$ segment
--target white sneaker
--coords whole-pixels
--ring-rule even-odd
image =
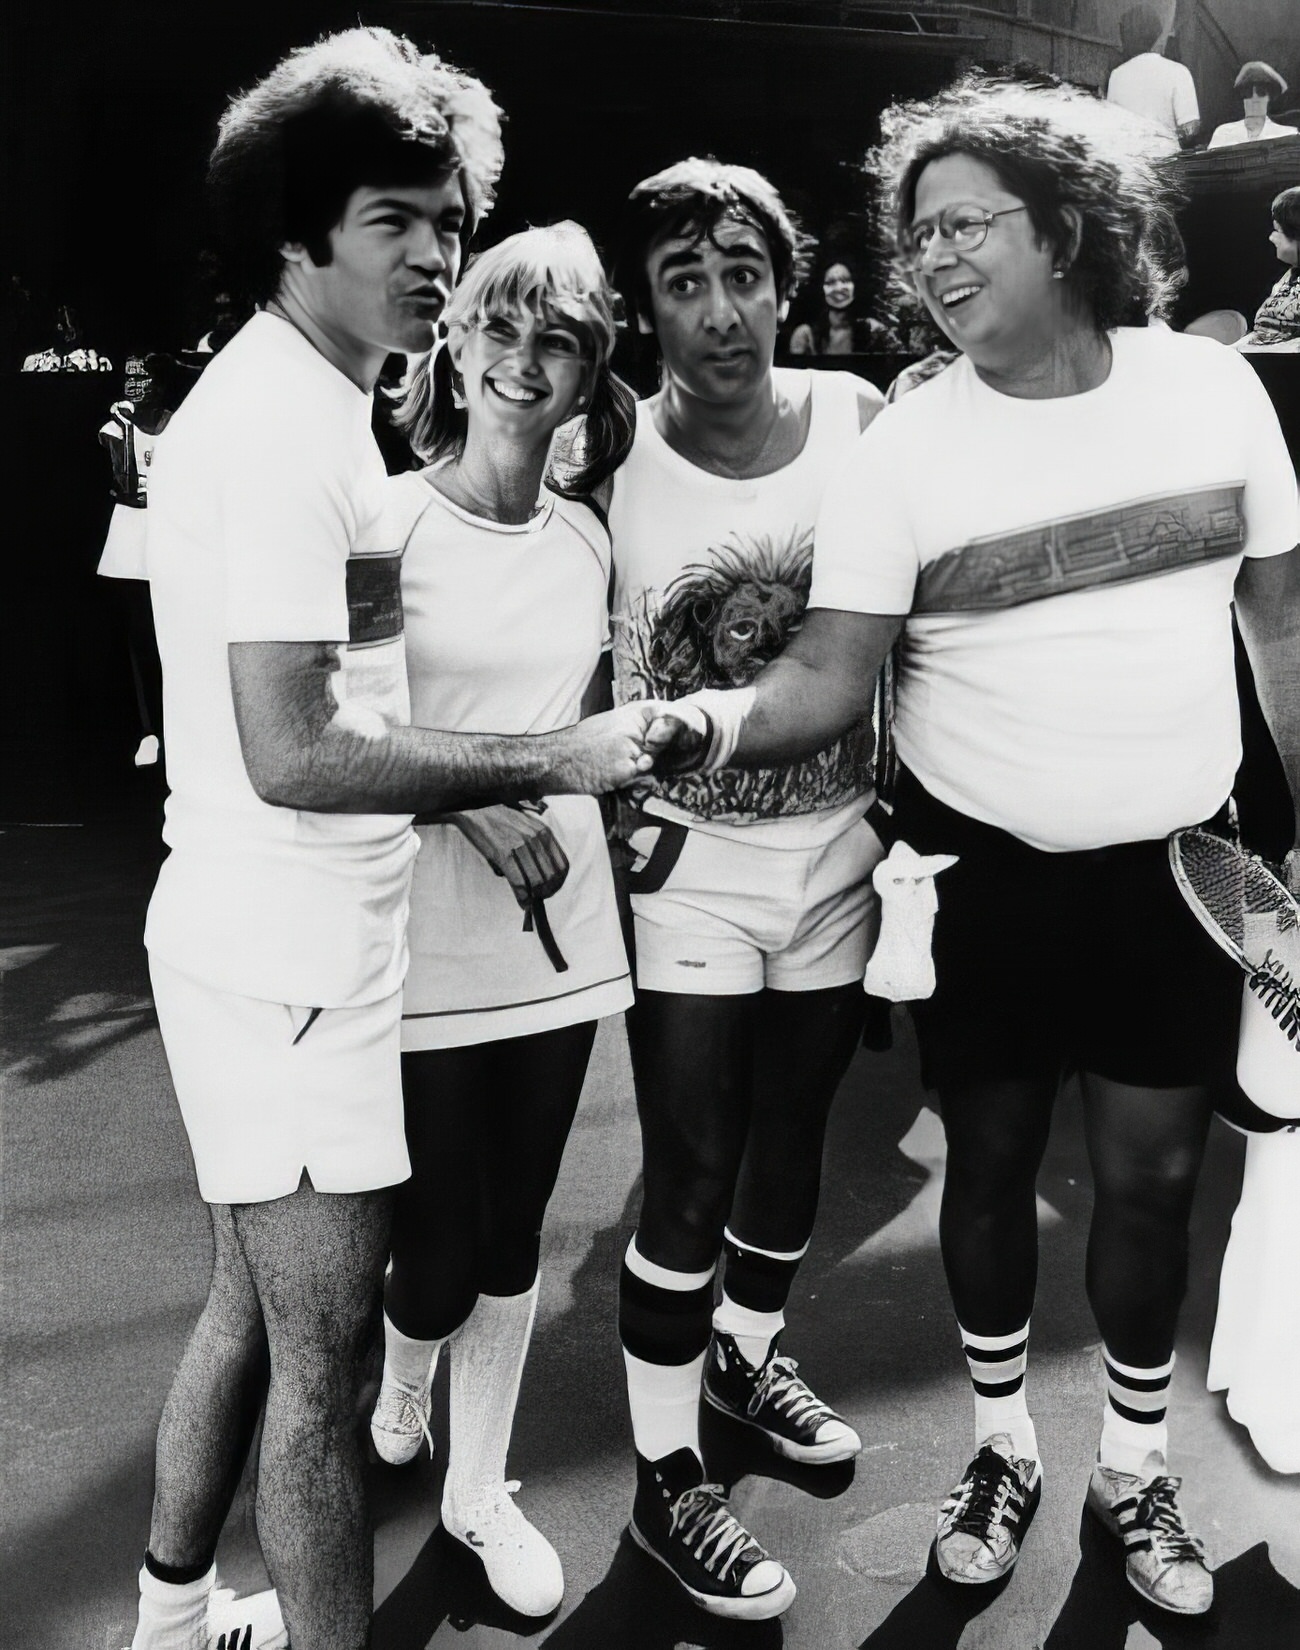
[[[1206,1614],[1213,1602],[1214,1587],[1201,1542],[1187,1530],[1176,1496],[1182,1480],[1162,1474],[1147,1479],[1096,1464],[1093,1469],[1087,1496],[1087,1506],[1109,1532],[1125,1543],[1127,1579],[1137,1592],[1162,1609],[1182,1615]]]
[[[422,1439],[433,1454],[433,1442],[428,1423],[431,1404],[431,1388],[427,1386],[412,1386],[390,1375],[386,1367],[370,1425],[372,1439],[379,1456],[389,1464],[399,1465],[409,1463],[418,1453]]]
[[[275,1589],[270,1589],[238,1599],[229,1588],[214,1588],[208,1595],[205,1650],[287,1650],[288,1637]]]
[[[208,1632],[212,1650],[286,1650],[289,1641],[275,1589],[270,1589],[238,1599],[231,1589],[218,1588],[210,1595],[208,1613]]]
[[[511,1498],[520,1488],[520,1481],[483,1487],[474,1498],[454,1507],[445,1495],[442,1506],[442,1528],[474,1551],[482,1561],[493,1593],[507,1606],[526,1617],[549,1616],[560,1605],[564,1590],[563,1568],[553,1547],[517,1508]]]

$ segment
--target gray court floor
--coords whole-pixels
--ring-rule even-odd
[[[1175,1380],[1172,1469],[1185,1475],[1184,1502],[1217,1570],[1219,1602],[1205,1622],[1179,1622],[1150,1612],[1124,1582],[1117,1550],[1080,1519],[1100,1407],[1098,1347],[1081,1286],[1089,1195],[1074,1095],[1063,1096],[1041,1185],[1042,1278],[1031,1353],[1031,1401],[1046,1459],[1043,1506],[1011,1585],[971,1600],[926,1574],[935,1507],[970,1453],[968,1392],[940,1269],[935,1232],[943,1141],[919,1085],[905,1022],[889,1055],[859,1054],[833,1116],[821,1220],[790,1310],[786,1343],[816,1388],[854,1420],[866,1446],[854,1469],[780,1469],[719,1418],[707,1422],[707,1451],[742,1515],[796,1576],[800,1594],[780,1624],[724,1627],[695,1611],[623,1536],[634,1478],[615,1324],[616,1269],[636,1211],[638,1147],[622,1026],[604,1025],[546,1233],[542,1298],[509,1469],[524,1482],[519,1502],[560,1550],[569,1589],[558,1617],[539,1626],[513,1620],[489,1597],[474,1560],[437,1530],[440,1461],[369,1469],[376,1523],[376,1650],[505,1646],[523,1637],[563,1650],[885,1647],[901,1650],[1089,1650],[1213,1644],[1217,1650],[1300,1645],[1300,1481],[1271,1474],[1204,1382],[1217,1272],[1239,1181],[1241,1142],[1217,1124],[1195,1217],[1193,1276]],[[156,795],[145,785],[133,799],[90,816],[52,807],[4,829],[0,988],[7,1071],[3,1097],[3,1643],[7,1650],[121,1650],[130,1640],[137,1570],[147,1531],[154,1428],[173,1369],[204,1292],[209,1242],[150,1006],[139,933],[156,857]],[[265,1585],[246,1482],[219,1557],[226,1581],[245,1590]]]

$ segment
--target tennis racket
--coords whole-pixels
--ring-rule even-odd
[[[1180,892],[1207,933],[1245,971],[1248,985],[1300,1057],[1300,906],[1279,877],[1263,860],[1210,831],[1198,827],[1181,830],[1170,838],[1168,848],[1171,867]]]

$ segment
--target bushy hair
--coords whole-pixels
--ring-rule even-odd
[[[1271,215],[1273,220],[1284,233],[1293,240],[1300,239],[1300,185],[1282,190],[1271,202]]]
[[[449,340],[499,316],[528,315],[540,324],[566,326],[581,338],[592,376],[581,431],[575,433],[564,475],[551,477],[555,489],[572,496],[587,496],[623,462],[630,448],[635,420],[635,401],[630,389],[611,372],[609,364],[617,334],[617,295],[609,285],[599,256],[585,229],[570,220],[548,227],[530,229],[511,236],[471,260],[443,316]],[[464,450],[468,414],[454,405],[454,369],[446,343],[413,363],[397,421],[405,429],[414,452],[427,462],[459,454]]]
[[[767,178],[751,168],[693,157],[674,165],[637,184],[628,196],[615,268],[616,283],[628,307],[630,320],[642,317],[654,323],[646,265],[651,248],[670,238],[713,239],[720,221],[737,213],[752,220],[763,234],[771,259],[778,298],[790,299],[806,272],[810,241]]]
[[[278,288],[283,266],[280,249],[287,242],[300,243],[318,265],[330,261],[329,231],[340,221],[349,196],[359,187],[424,185],[454,170],[460,172],[467,209],[464,241],[492,204],[503,161],[500,111],[483,83],[384,28],[362,27],[334,34],[290,53],[257,86],[233,98],[221,121],[208,172],[209,199],[223,266],[232,285],[255,302],[266,302]]]
[[[892,226],[901,284],[914,286],[905,266],[904,244],[914,211],[918,180],[928,164],[950,155],[965,155],[990,167],[1006,189],[1024,203],[1038,240],[1052,248],[1076,297],[1101,330],[1166,312],[1177,285],[1176,244],[1168,229],[1181,198],[1162,149],[1163,134],[1117,106],[1065,85],[993,77],[974,72],[963,76],[931,100],[896,104],[882,116],[883,143],[866,158],[882,197],[882,221]],[[1069,212],[1078,214],[1078,245]]]

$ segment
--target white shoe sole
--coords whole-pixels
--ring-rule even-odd
[[[784,1572],[784,1581],[765,1593],[748,1597],[730,1598],[698,1592],[683,1580],[672,1566],[639,1531],[633,1520],[627,1526],[631,1539],[640,1549],[666,1569],[673,1579],[704,1612],[721,1618],[743,1621],[759,1621],[773,1618],[784,1613],[794,1601],[797,1589],[788,1572]]]
[[[701,1390],[705,1401],[721,1414],[762,1434],[780,1457],[802,1464],[827,1464],[853,1459],[862,1452],[862,1441],[854,1432],[849,1439],[834,1440],[823,1444],[800,1445],[746,1417],[740,1415],[712,1395],[705,1385]]]

